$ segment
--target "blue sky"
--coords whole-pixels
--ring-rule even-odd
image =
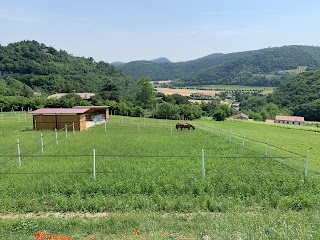
[[[166,57],[175,62],[191,60],[210,54],[218,52],[225,53],[259,49],[269,47],[288,45],[320,45],[320,13],[320,1],[316,0],[299,1],[295,0],[219,0],[163,0],[159,1],[151,0],[50,0],[0,0],[0,27],[1,31],[0,44],[4,45],[23,40],[35,40],[58,49],[62,49],[77,56],[92,57],[97,61],[101,60],[106,62],[121,61],[146,60],[161,57]]]

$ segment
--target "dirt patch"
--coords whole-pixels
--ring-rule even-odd
[[[97,122],[91,121],[86,121],[86,129],[87,129],[96,125],[99,125],[104,123],[104,121]]]
[[[105,212],[97,213],[93,213],[85,212],[87,213],[77,212],[45,212],[41,213],[4,213],[0,214],[0,219],[17,219],[24,218],[28,219],[41,218],[49,218],[47,217],[53,218],[51,217],[58,218],[70,218],[77,217],[86,219],[97,218],[105,217],[109,215],[109,213]]]

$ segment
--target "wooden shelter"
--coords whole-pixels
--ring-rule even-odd
[[[76,130],[81,131],[86,129],[86,113],[91,108],[78,108],[80,109],[72,108],[43,108],[33,111],[29,113],[33,115],[33,128],[36,130],[53,129],[57,129],[57,130],[65,128],[66,125],[69,130]]]

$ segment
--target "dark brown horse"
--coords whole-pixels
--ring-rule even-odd
[[[189,131],[191,127],[194,131],[195,127],[194,126],[188,123],[183,124],[177,123],[176,125],[176,129],[180,129],[179,128],[182,130],[184,128],[188,128]]]

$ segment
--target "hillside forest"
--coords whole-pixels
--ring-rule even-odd
[[[222,97],[217,97],[208,103],[191,104],[188,97],[177,94],[169,95],[154,92],[151,80],[157,80],[161,74],[162,79],[180,78],[174,83],[178,86],[204,84],[230,84],[260,86],[275,86],[279,87],[272,93],[267,95],[237,91],[234,100],[240,102],[241,110],[255,120],[273,119],[278,114],[304,116],[307,121],[320,121],[319,101],[320,71],[315,69],[320,68],[320,48],[305,46],[287,46],[279,48],[270,48],[246,52],[227,54],[213,54],[200,59],[180,63],[148,61],[120,64],[119,68],[102,61],[96,62],[93,58],[77,57],[63,50],[57,50],[50,46],[34,41],[22,41],[4,46],[0,46],[0,105],[1,111],[35,109],[45,107],[71,107],[77,105],[110,105],[113,112],[121,115],[176,119],[182,116],[192,119],[196,119],[202,116],[209,116],[216,120],[223,120],[239,111],[219,103]],[[74,93],[78,92],[92,92],[96,95],[89,100],[84,100]],[[69,93],[63,97],[59,98],[46,98],[52,93]],[[128,66],[141,73],[128,73]],[[147,73],[142,70],[147,69]]]

